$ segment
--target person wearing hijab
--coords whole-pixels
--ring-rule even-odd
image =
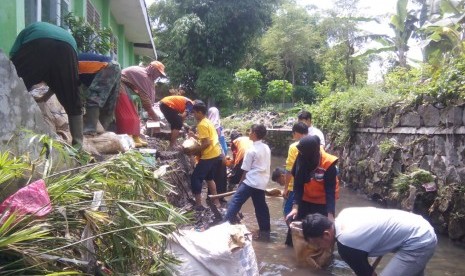
[[[147,67],[135,66],[128,67],[122,70],[121,77],[121,83],[120,94],[116,106],[115,111],[117,134],[131,134],[137,147],[147,146],[147,142],[141,140],[140,135],[140,120],[135,106],[133,100],[139,98],[142,106],[147,113],[150,119],[158,121],[158,117],[153,109],[153,105],[155,102],[155,94],[154,81],[160,77],[166,77],[164,70],[165,66],[160,61],[152,61]]]
[[[227,171],[225,159],[228,149],[221,124],[220,118],[219,111],[216,107],[210,107],[208,111],[208,118],[213,124],[217,132],[220,145],[221,146],[223,161],[216,169],[214,176],[214,180],[216,184],[217,192],[219,194],[227,192]],[[224,198],[221,198],[220,201],[222,202],[226,202]]]
[[[298,153],[296,160],[292,169],[292,174],[294,177],[294,203],[291,211],[286,217],[287,220],[302,220],[307,214],[319,213],[334,221],[335,211],[335,202],[339,197],[339,181],[338,181],[336,164],[338,160],[336,156],[326,153],[320,143],[319,137],[315,135],[310,135],[301,139],[297,145]]]
[[[214,125],[215,129],[216,129],[218,134],[219,140],[222,150],[224,156],[226,156],[228,149],[221,124],[220,118],[219,111],[216,107],[210,107],[208,111],[208,118]]]
[[[72,145],[76,148],[81,148],[83,141],[83,123],[81,95],[79,89],[77,46],[75,39],[68,31],[55,25],[44,22],[36,22],[28,26],[19,33],[10,51],[10,58],[16,69],[18,76],[22,78],[28,91],[32,90],[33,86],[41,82],[45,82],[55,94],[58,100],[65,110],[68,116],[69,127],[72,138]]]

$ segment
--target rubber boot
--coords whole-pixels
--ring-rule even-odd
[[[97,133],[97,126],[99,119],[99,108],[98,106],[96,107],[86,107],[86,113],[84,116],[84,125],[83,134],[90,135],[96,135]]]
[[[72,137],[72,146],[76,148],[77,149],[81,149],[83,144],[83,116],[81,115],[76,115],[72,116],[68,116],[68,120],[70,132]]]
[[[111,122],[112,124],[113,118],[113,113],[106,112],[101,110],[100,113],[99,119],[105,131],[106,131],[109,129]]]
[[[148,145],[148,143],[144,141],[140,138],[140,136],[133,135],[133,139],[135,143],[136,148],[143,147]]]

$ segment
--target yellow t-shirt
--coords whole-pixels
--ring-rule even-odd
[[[201,152],[200,159],[211,159],[220,156],[221,152],[221,146],[220,146],[217,132],[212,122],[208,118],[204,118],[198,123],[197,128],[197,136],[199,141],[207,137],[211,142],[209,146]]]
[[[299,152],[297,148],[297,146],[299,142],[298,141],[293,143],[289,146],[288,155],[286,161],[286,169],[289,173],[291,171],[294,164],[296,160],[297,156]],[[294,178],[291,176],[288,189],[289,191],[293,191],[293,186]]]

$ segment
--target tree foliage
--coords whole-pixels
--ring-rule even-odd
[[[64,21],[71,31],[72,34],[76,41],[77,45],[79,51],[83,53],[89,52],[101,54],[106,54],[115,47],[112,41],[113,34],[111,29],[105,27],[101,28],[97,28],[87,22],[84,18],[75,16],[71,12],[64,17]]]
[[[407,67],[407,53],[409,49],[408,43],[411,38],[417,35],[418,28],[417,24],[418,20],[415,10],[411,10],[407,8],[408,0],[398,0],[396,6],[396,14],[392,15],[390,21],[389,25],[394,32],[394,36],[384,35],[386,34],[369,34],[358,37],[359,40],[370,41],[375,41],[382,45],[381,47],[371,48],[355,54],[354,56],[360,57],[387,52],[393,52],[396,56],[396,66]]]
[[[261,85],[262,77],[261,73],[254,69],[241,69],[235,73],[235,86],[237,94],[241,96],[245,101],[252,102],[256,100],[259,95],[260,97],[261,91]]]
[[[328,12],[328,16],[323,21],[322,26],[327,34],[329,43],[331,46],[329,50],[325,52],[322,62],[325,73],[325,80],[331,91],[345,91],[349,86],[365,84],[366,80],[366,75],[369,62],[366,57],[358,58],[352,57],[357,49],[363,47],[363,43],[356,38],[362,34],[359,24],[373,19],[364,17],[359,17],[357,8],[358,0],[339,0],[335,2],[335,7]]]
[[[447,59],[453,57],[458,57],[464,52],[465,46],[462,40],[464,33],[464,29],[463,25],[465,21],[464,13],[465,9],[463,1],[442,0],[440,1],[423,0],[419,1],[422,8],[423,15],[420,27],[421,27],[419,36],[423,39],[422,44],[424,47],[423,55],[425,61],[437,68]]]
[[[286,80],[275,80],[268,82],[267,86],[266,95],[266,99],[274,103],[283,102],[283,103],[288,101],[291,99],[293,87],[291,83],[290,83]]]
[[[305,9],[295,5],[284,5],[274,16],[272,25],[265,34],[261,42],[261,48],[266,56],[266,60],[265,64],[270,71],[279,78],[289,79],[292,84],[296,84],[296,74],[306,66],[309,60],[317,60],[321,49],[326,47],[325,36],[317,26],[318,17],[309,15]]]
[[[198,79],[203,68],[208,67],[225,70],[231,74],[240,68],[250,44],[258,34],[271,23],[271,14],[275,8],[276,0],[238,0],[234,1],[224,0],[209,0],[188,1],[166,0],[154,3],[149,10],[151,20],[157,24],[154,32],[159,53],[167,67],[171,82],[182,83],[190,91],[194,91]]]
[[[196,82],[196,88],[195,92],[202,98],[208,99],[208,104],[211,105],[225,104],[227,101],[228,103],[230,87],[232,86],[232,78],[227,70],[212,67],[208,67],[203,69],[199,72],[199,76]]]

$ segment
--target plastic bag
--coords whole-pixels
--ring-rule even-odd
[[[126,146],[122,144],[121,137],[116,134],[112,132],[106,132],[102,134],[97,136],[89,136],[85,138],[85,143],[90,144],[94,148],[101,154],[116,154],[120,152],[124,152],[127,151]]]
[[[168,249],[182,262],[173,268],[175,275],[215,275],[222,276],[226,275],[231,276],[258,276],[259,272],[255,254],[251,240],[247,237],[249,232],[244,225],[230,225],[228,222],[212,227],[203,232],[199,232],[192,230],[181,230],[179,234],[172,234],[169,244]]]
[[[15,212],[19,215],[31,214],[36,217],[42,217],[46,215],[52,211],[52,207],[50,201],[49,195],[46,188],[44,180],[40,179],[20,189],[15,193],[10,196],[0,204],[1,223],[4,219],[8,218],[11,213]]]

